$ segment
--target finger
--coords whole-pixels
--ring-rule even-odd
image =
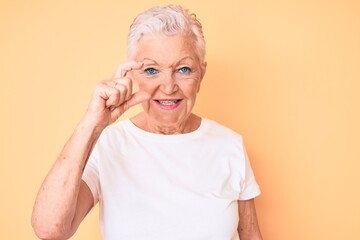
[[[120,78],[120,79],[113,80],[115,79],[108,79],[103,81],[103,84],[110,88],[111,88],[119,90],[122,95],[124,95],[124,100],[128,100],[131,96],[132,90],[132,83],[131,79],[127,78]]]
[[[104,91],[106,91],[104,95],[105,103],[106,108],[114,108],[119,106],[125,101],[121,99],[121,95],[119,90],[114,88],[109,88]]]
[[[96,89],[97,95],[105,101],[105,107],[108,108],[117,107],[124,103],[126,100],[128,89],[124,84],[119,84],[116,82],[112,80],[105,80],[98,84]]]
[[[124,102],[121,106],[115,108],[113,107],[110,108],[111,111],[114,116],[117,116],[116,119],[133,106],[148,100],[152,97],[147,93],[145,92],[137,92],[133,94],[132,93],[132,97],[129,100]]]
[[[133,93],[131,98],[127,101],[125,102],[126,104],[126,110],[133,106],[134,106],[141,103],[145,101],[148,101],[151,97],[151,95],[146,92],[142,91],[138,91],[140,92]]]
[[[113,81],[115,81],[114,86],[116,88],[120,91],[121,94],[125,94],[124,97],[125,100],[129,100],[131,98],[132,92],[132,83],[131,79],[124,77],[126,78],[117,79]]]
[[[114,77],[116,79],[125,77],[128,72],[133,70],[137,70],[141,68],[143,65],[143,63],[141,62],[132,61],[125,63],[118,66],[115,72]]]

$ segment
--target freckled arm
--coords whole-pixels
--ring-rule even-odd
[[[254,199],[249,199],[251,200],[239,200],[238,203],[239,221],[238,228],[238,232],[241,240],[262,240],[262,237],[260,231],[256,214]]]
[[[33,227],[37,235],[42,239],[68,239],[76,230],[83,219],[90,210],[94,204],[92,194],[86,184],[81,179],[82,173],[89,155],[101,132],[93,128],[80,124],[66,144],[44,181],[40,189],[33,209],[32,222]]]

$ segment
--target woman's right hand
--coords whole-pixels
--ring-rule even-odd
[[[34,207],[32,218],[32,225],[37,235],[42,239],[68,239],[74,234],[80,223],[90,210],[94,204],[92,194],[85,182],[81,180],[84,168],[94,146],[103,129],[107,126],[115,121],[129,108],[146,100],[150,99],[150,94],[140,91],[132,94],[132,81],[127,74],[130,71],[142,68],[143,63],[133,62],[128,62],[118,67],[113,79],[105,80],[96,85],[94,92],[87,111],[85,115],[64,147],[40,188]]]
[[[102,129],[116,121],[123,113],[133,106],[151,98],[148,93],[141,91],[132,94],[132,80],[127,75],[127,73],[133,70],[141,69],[144,63],[141,63],[132,61],[118,66],[113,78],[102,81],[96,85],[93,95],[84,118],[83,119],[83,123],[89,124],[94,127]]]

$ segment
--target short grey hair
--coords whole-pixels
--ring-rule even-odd
[[[203,63],[205,59],[205,42],[201,24],[194,13],[189,13],[189,10],[185,9],[181,6],[177,5],[166,5],[168,6],[154,7],[139,14],[134,20],[130,28],[127,41],[128,55],[129,59],[133,58],[136,50],[137,44],[143,35],[147,35],[162,34],[166,36],[173,36],[179,34],[188,35],[194,37],[195,43],[195,50],[199,59],[200,63]]]

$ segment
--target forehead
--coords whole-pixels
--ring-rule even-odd
[[[186,35],[162,36],[164,35],[144,35],[138,42],[134,57],[136,61],[143,61],[143,59],[152,59],[159,63],[166,64],[172,64],[175,62],[185,58],[188,59],[197,60],[195,48],[195,42],[193,37]]]

